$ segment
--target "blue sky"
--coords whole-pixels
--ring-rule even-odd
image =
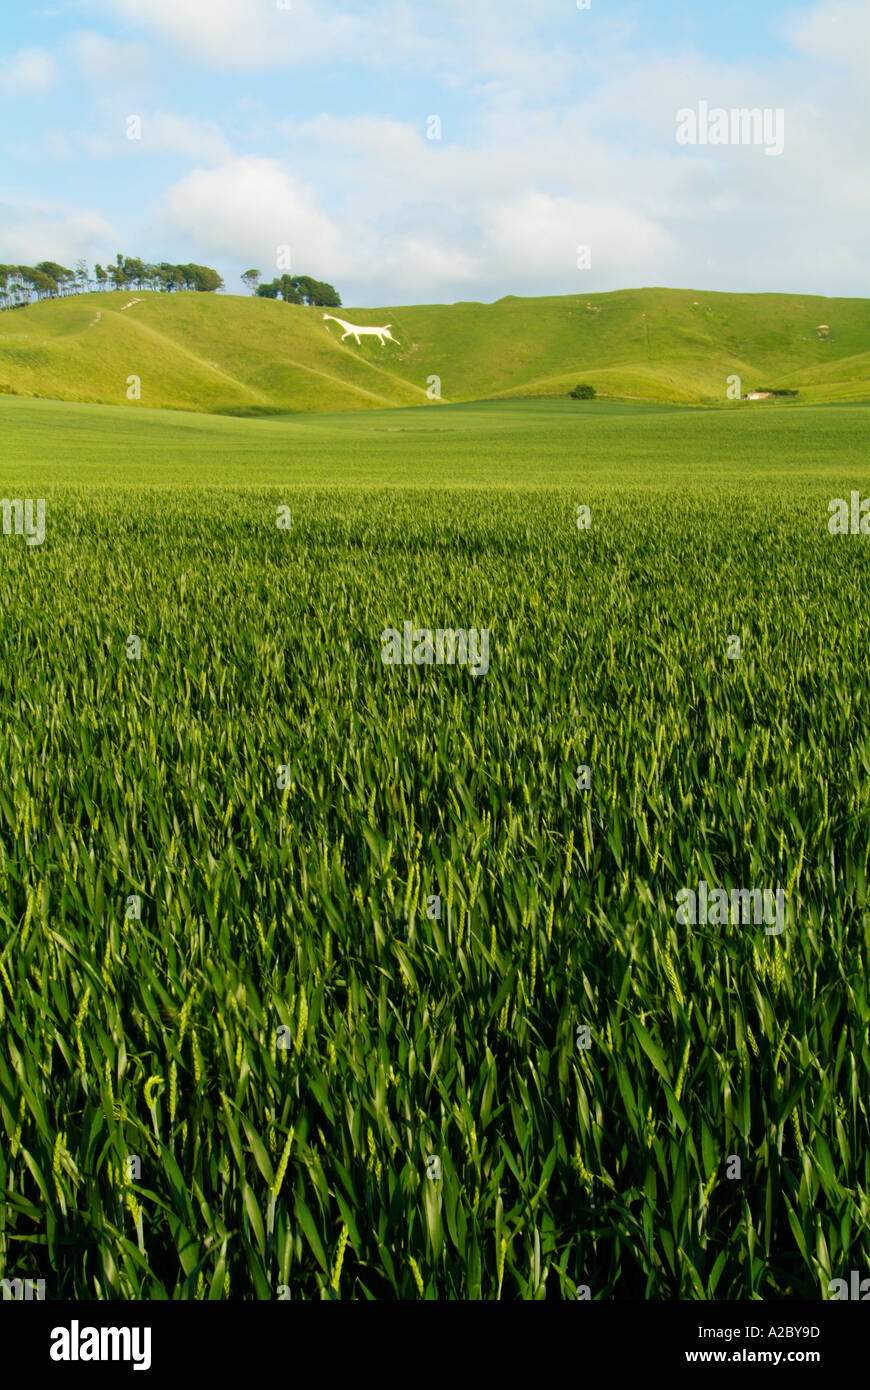
[[[583,11],[571,0],[293,0],[287,9],[276,0],[57,0],[5,12],[0,75],[0,261],[105,260],[119,251],[151,260],[194,260],[219,267],[233,293],[245,268],[277,274],[278,248],[289,246],[293,269],[336,283],[347,305],[494,299],[506,294],[594,293],[634,285],[867,295],[870,185],[867,177],[869,0],[594,1]],[[680,145],[674,136],[677,111],[711,107],[782,111],[783,152],[770,156],[760,144]],[[440,120],[440,139],[430,139],[432,115]]]

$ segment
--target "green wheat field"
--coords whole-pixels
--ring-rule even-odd
[[[845,404],[751,410],[519,401],[254,420],[2,397],[3,497],[46,498],[45,543],[0,534],[0,1278],[45,1278],[47,1299],[673,1299],[819,1299],[868,1259],[870,1171],[868,952],[870,948],[870,538],[828,534],[828,501],[870,491],[870,406]],[[489,629],[490,670],[382,665],[381,633],[403,625]],[[698,884],[785,889],[787,928],[677,924],[677,892]],[[591,508],[591,530],[576,527],[579,504]]]

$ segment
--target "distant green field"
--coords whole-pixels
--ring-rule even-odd
[[[855,405],[738,412],[599,402],[495,402],[460,406],[270,420],[243,420],[189,413],[88,406],[0,397],[4,488],[51,489],[59,485],[98,487],[162,486],[273,487],[307,485],[337,487],[596,487],[611,492],[633,487],[648,490],[765,489],[828,489],[827,496],[839,495],[853,477],[866,477],[870,432],[870,407]]]
[[[0,313],[0,393],[125,405],[130,377],[137,377],[140,394],[132,408],[168,408],[246,415],[374,410],[419,405],[440,408],[426,393],[438,389],[446,402],[515,397],[565,397],[580,381],[592,385],[604,398],[712,404],[737,411],[768,411],[772,405],[731,401],[726,395],[729,378],[739,377],[743,392],[766,387],[799,390],[799,404],[870,400],[870,300],[775,294],[749,295],[666,289],[634,289],[599,295],[580,294],[537,299],[505,298],[493,304],[470,303],[337,309],[344,320],[365,325],[391,324],[396,343],[341,341],[341,328],[323,319],[324,310],[228,295],[118,291],[70,296]]]
[[[0,533],[0,1277],[44,1277],[49,1299],[569,1298],[827,1298],[830,1280],[863,1266],[870,1230],[869,996],[870,537],[828,534],[828,499],[870,489],[866,406],[736,411],[523,402],[279,420],[251,420],[0,398],[4,498],[47,499],[44,544]],[[489,630],[490,669],[382,663],[382,633],[404,624]],[[727,889],[784,889],[787,926],[678,924],[677,893],[701,881]],[[591,507],[591,530],[577,529],[577,505]]]

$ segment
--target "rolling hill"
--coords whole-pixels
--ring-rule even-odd
[[[563,396],[578,382],[589,382],[604,398],[726,405],[726,378],[739,375],[744,392],[758,387],[795,388],[803,404],[870,400],[870,300],[775,294],[751,295],[643,288],[598,295],[527,299],[508,297],[493,304],[468,303],[337,310],[342,319],[368,325],[390,324],[398,345],[371,339],[341,341],[341,327],[323,320],[323,310],[237,296],[118,291],[71,296],[0,313],[0,392],[70,401],[127,404],[128,378],[138,377],[142,395],[129,404],[251,416],[303,412],[333,412],[429,404],[427,389],[437,376],[443,401]],[[766,408],[734,403],[733,409]]]

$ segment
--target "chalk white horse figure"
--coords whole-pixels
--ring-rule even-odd
[[[398,345],[397,341],[390,332],[391,324],[381,327],[370,327],[351,324],[333,315],[323,314],[324,320],[331,320],[338,323],[345,330],[342,335],[341,341],[352,335],[359,346],[361,336],[377,336],[384,347],[386,338]]]

